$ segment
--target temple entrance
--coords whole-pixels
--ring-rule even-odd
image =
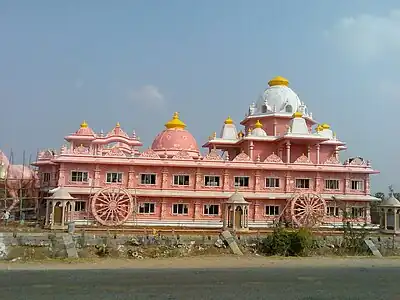
[[[234,219],[235,223],[235,227],[237,228],[241,228],[242,226],[242,218],[243,212],[241,207],[239,206],[238,206],[235,211],[235,217]]]
[[[54,220],[54,224],[59,225],[62,223],[62,219],[63,215],[62,211],[63,209],[60,205],[60,203],[58,203],[54,208],[54,214],[53,216]]]

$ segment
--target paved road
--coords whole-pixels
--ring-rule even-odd
[[[228,269],[156,269],[144,270],[140,269],[88,270],[40,270],[36,271],[28,270],[11,271],[7,270],[0,270],[0,299],[25,300],[46,300],[50,299],[65,300],[158,299],[180,299],[185,300],[210,299],[262,299],[275,300],[307,299],[311,300],[338,299],[342,300],[353,299],[380,299],[391,300],[400,299],[400,286],[399,281],[400,269],[396,267],[386,267],[312,268],[303,266],[299,268],[276,267],[272,268]]]

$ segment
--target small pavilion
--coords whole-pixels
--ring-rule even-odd
[[[383,199],[381,203],[378,205],[379,209],[380,217],[380,224],[381,232],[391,234],[400,233],[400,217],[399,219],[400,211],[400,201],[394,197],[394,191],[392,185],[389,188],[390,193],[388,198]]]
[[[248,213],[249,203],[244,198],[236,189],[235,193],[230,196],[228,200],[224,203],[223,216],[223,226],[224,230],[243,231],[248,230]]]
[[[47,202],[46,209],[46,217],[45,226],[49,226],[51,230],[52,229],[63,229],[67,228],[68,219],[70,215],[71,208],[75,205],[75,200],[64,187],[59,187],[49,192],[54,194],[51,196],[46,198]]]

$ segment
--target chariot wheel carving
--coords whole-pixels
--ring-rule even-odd
[[[295,196],[294,197],[291,202],[291,217],[293,221],[297,226],[302,227],[313,227],[321,223],[324,216],[325,216],[327,207],[324,199],[319,195],[315,193],[302,193]]]
[[[91,207],[92,213],[95,219],[101,224],[105,226],[116,226],[124,224],[132,215],[134,207],[134,202],[132,197],[129,192],[125,189],[117,187],[109,187],[101,190],[96,193],[93,197],[91,203]]]

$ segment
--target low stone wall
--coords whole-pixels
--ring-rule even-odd
[[[170,235],[166,236],[140,235],[131,235],[117,234],[113,235],[103,234],[81,233],[70,235],[66,233],[0,233],[0,259],[6,260],[25,259],[60,258],[72,257],[68,249],[74,248],[80,258],[108,255],[120,257],[132,257],[137,258],[215,254],[227,254],[232,252],[218,236],[206,236]],[[400,255],[400,237],[386,236],[371,236],[370,238],[383,255]],[[318,254],[322,255],[325,253],[329,255],[335,254],[335,250],[340,246],[343,236],[317,236],[316,240],[319,246]],[[234,238],[244,254],[257,254],[259,242],[267,236],[253,236],[245,235]],[[67,237],[71,242],[67,243]]]

